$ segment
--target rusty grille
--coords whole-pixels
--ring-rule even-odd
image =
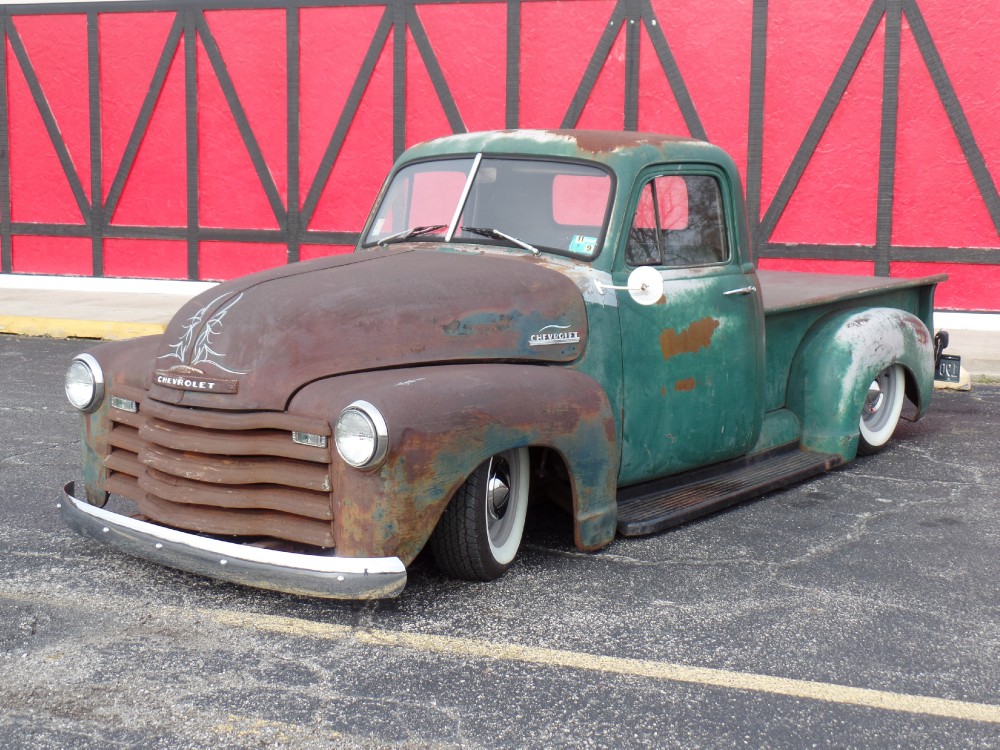
[[[292,430],[330,436],[330,427],[325,421],[276,412],[232,413],[172,406],[149,399],[145,391],[116,386],[113,395],[139,403],[138,413],[111,408],[105,465],[108,470],[107,490],[136,502],[141,515],[169,526],[198,532],[238,536],[264,536],[324,547],[333,547],[329,449],[295,444],[291,437]]]

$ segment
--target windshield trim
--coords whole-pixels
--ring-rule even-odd
[[[451,242],[463,211],[483,157],[482,152],[478,152],[475,157],[465,184],[452,219],[448,226],[444,241]]]
[[[474,159],[457,207],[457,212],[448,228],[444,238],[436,241],[451,244],[501,246],[511,244],[498,241],[491,241],[485,238],[456,238],[457,226],[483,159],[501,159],[570,164],[574,164],[598,169],[610,178],[610,183],[607,203],[597,244],[598,250],[591,255],[584,255],[548,245],[533,243],[544,253],[590,263],[599,258],[603,252],[609,226],[617,198],[617,174],[608,164],[588,159],[537,154],[496,152],[478,152],[474,154],[466,153],[452,153],[424,157],[403,163],[389,175],[362,232],[360,248],[365,249],[377,246],[377,242],[369,241],[371,225],[391,184],[400,172],[413,165],[431,162]],[[436,240],[433,235],[423,235],[407,241],[427,242]]]

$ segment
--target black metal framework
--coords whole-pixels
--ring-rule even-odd
[[[275,0],[206,0],[150,2],[80,3],[0,6],[4,34],[20,66],[83,218],[83,225],[12,222],[10,204],[9,120],[6,58],[0,54],[0,272],[12,273],[12,235],[88,237],[92,240],[93,276],[102,276],[104,238],[187,240],[189,279],[199,279],[198,243],[209,240],[287,244],[287,262],[298,262],[303,244],[355,244],[358,233],[307,230],[384,47],[391,43],[393,66],[393,154],[402,153],[406,137],[407,30],[411,35],[453,133],[467,128],[417,10],[420,5],[495,2],[491,0]],[[768,0],[753,0],[747,179],[747,204],[753,243],[759,257],[872,261],[877,275],[889,275],[893,260],[1000,265],[1000,248],[923,248],[894,246],[891,242],[899,81],[901,20],[905,16],[995,227],[1000,235],[1000,197],[916,0],[873,0],[769,207],[761,206]],[[886,23],[876,238],[874,246],[785,245],[770,239],[883,17]],[[303,8],[375,5],[384,9],[312,182],[302,197],[299,187],[299,10]],[[288,173],[287,206],[283,203],[230,76],[223,55],[204,17],[205,10],[279,8],[286,13]],[[275,217],[277,230],[222,229],[199,226],[196,56],[200,37]],[[102,194],[98,14],[141,11],[176,13],[106,201]],[[185,59],[187,214],[187,227],[120,226],[110,224],[181,40]],[[91,139],[91,187],[89,200],[17,29],[18,15],[70,14],[86,15]],[[640,35],[644,27],[691,136],[710,140],[650,0],[618,0],[559,126],[576,126],[617,38],[625,33],[625,99],[621,128],[632,131],[638,127]],[[507,0],[505,127],[520,125],[522,6],[531,0]]]
[[[900,59],[900,38],[901,18],[905,15],[995,227],[1000,235],[1000,197],[923,17],[916,0],[873,0],[794,158],[766,212],[760,215],[760,155],[762,140],[764,73],[762,69],[766,39],[758,40],[758,33],[766,34],[767,0],[754,0],[754,44],[751,92],[750,165],[747,170],[753,177],[753,188],[747,187],[750,221],[760,257],[861,260],[874,262],[876,275],[889,276],[892,261],[942,262],[972,264],[1000,264],[1000,250],[993,248],[931,248],[895,246],[891,245]],[[871,246],[813,245],[788,245],[770,242],[770,238],[840,102],[883,16],[886,20],[881,137],[880,144],[876,244]]]

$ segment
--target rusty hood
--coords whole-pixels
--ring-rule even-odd
[[[318,379],[351,372],[454,361],[570,362],[581,354],[586,340],[586,312],[581,293],[569,278],[527,256],[458,253],[404,246],[288,266],[226,282],[192,299],[175,316],[165,331],[151,374],[151,397],[171,403],[225,409],[282,410],[297,389]]]

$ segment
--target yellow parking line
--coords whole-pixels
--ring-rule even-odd
[[[264,745],[276,742],[293,747],[299,741],[319,738],[333,745],[339,740],[347,739],[344,734],[333,730],[319,730],[316,726],[309,724],[299,724],[254,718],[237,714],[229,714],[224,722],[213,725],[210,730],[215,734],[228,739],[248,743],[252,739],[254,744]]]
[[[43,336],[55,338],[86,338],[116,340],[163,333],[166,325],[160,324],[119,321],[82,320],[28,316],[0,316],[0,333],[33,336]]]
[[[220,624],[247,629],[271,631],[295,636],[340,640],[349,639],[368,645],[403,648],[463,657],[472,657],[642,677],[660,680],[763,693],[913,714],[920,714],[987,723],[1000,723],[1000,706],[867,689],[835,684],[777,677],[719,669],[694,667],[666,662],[601,656],[578,652],[498,643],[446,636],[440,636],[333,625],[285,617],[220,610],[200,610],[200,614]]]
[[[398,648],[465,658],[478,658],[622,675],[761,693],[911,714],[926,715],[1000,725],[1000,706],[996,705],[930,697],[711,668],[704,668],[659,661],[611,657],[563,650],[523,646],[480,640],[347,626],[265,614],[201,608],[155,607],[160,616],[204,618],[222,626],[284,634],[296,637],[351,641],[366,645]],[[0,590],[0,599],[38,605],[71,607],[87,604],[102,610],[108,602],[74,594],[73,601],[62,601],[45,596]]]

